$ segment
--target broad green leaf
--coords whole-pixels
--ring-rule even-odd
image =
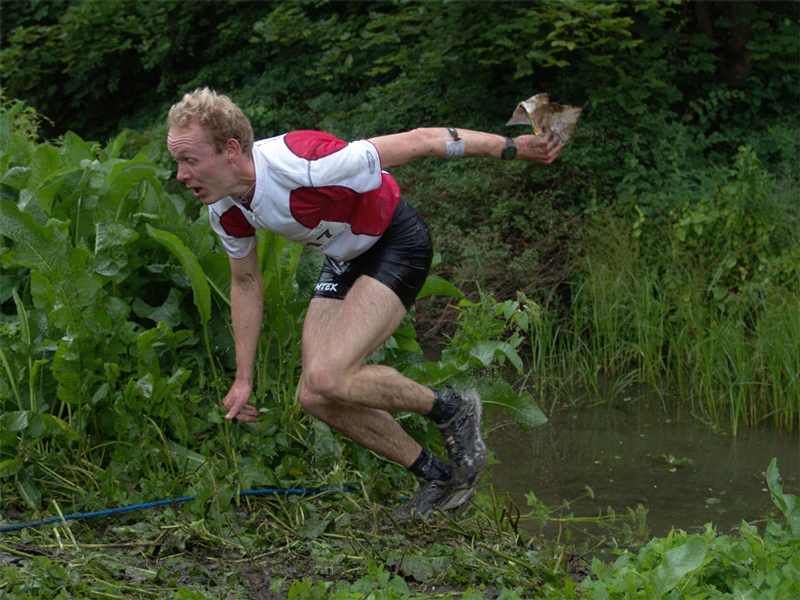
[[[456,298],[462,298],[463,294],[458,288],[446,280],[436,275],[429,275],[424,284],[417,297],[418,299],[434,295],[439,295]]]
[[[28,475],[24,472],[20,473],[15,481],[15,486],[20,495],[23,499],[32,509],[37,510],[41,509],[41,493]]]
[[[0,478],[6,478],[11,477],[18,473],[22,468],[24,463],[21,458],[15,458],[0,462]]]
[[[469,350],[469,356],[478,360],[482,366],[487,367],[494,361],[495,355],[503,343],[499,341],[485,340],[479,340],[470,345]]]
[[[53,359],[52,374],[58,383],[57,394],[59,399],[68,404],[79,405],[82,399],[82,377],[84,373],[80,358],[79,347],[74,338],[64,339],[60,342]]]
[[[69,439],[76,439],[77,434],[68,423],[58,418],[46,413],[39,413],[32,411],[11,411],[0,416],[0,428],[14,432],[19,432],[25,430],[28,435],[34,438],[39,439],[48,434],[64,435]]]
[[[11,411],[0,416],[0,424],[5,429],[16,432],[25,429],[28,423],[28,411]]]
[[[18,166],[7,170],[3,175],[0,181],[5,185],[17,190],[21,190],[27,187],[27,183],[31,173],[31,168]]]
[[[147,373],[146,375],[135,382],[136,388],[145,399],[149,399],[152,398],[154,389],[153,377],[153,373]]]
[[[195,471],[204,465],[207,461],[206,457],[174,442],[169,441],[170,454],[179,466],[190,471]]]
[[[181,241],[178,237],[165,231],[156,230],[147,224],[147,230],[149,235],[168,249],[178,258],[185,270],[190,281],[193,291],[193,300],[199,312],[202,324],[206,327],[211,315],[211,307],[210,288],[204,272],[197,259]]]
[[[316,465],[320,471],[326,472],[332,469],[338,456],[339,448],[330,428],[320,420],[313,419],[314,441],[314,453]]]
[[[402,597],[408,597],[411,592],[406,582],[403,578],[397,575],[388,582],[387,587],[394,592]]]
[[[106,316],[98,310],[102,305],[102,297],[105,293],[100,279],[87,264],[90,258],[89,252],[81,248],[67,248],[64,267],[60,272],[52,270],[40,272],[33,271],[31,279],[31,291],[33,298],[46,301],[36,307],[49,310],[48,318],[51,324],[71,336],[79,337],[83,341],[91,340],[91,344],[96,345],[101,341],[95,335],[107,331],[110,326]]]
[[[68,246],[69,242],[63,224],[52,220],[44,227],[35,226],[31,216],[23,213],[11,202],[0,202],[0,233],[15,242],[10,251],[1,256],[3,266],[21,266],[36,271],[59,273],[69,272]]]
[[[229,259],[225,254],[211,252],[199,257],[199,263],[205,274],[210,287],[214,290],[222,301],[229,305],[230,303],[230,290],[231,280],[230,263]]]
[[[431,387],[439,386],[463,372],[457,366],[451,363],[444,364],[440,363],[427,362],[419,364],[415,363],[402,370],[404,375],[424,385]]]
[[[403,557],[402,564],[402,572],[404,576],[411,577],[418,582],[425,582],[430,580],[434,574],[434,566],[432,560],[428,557],[410,554]]]
[[[157,167],[140,155],[132,160],[116,165],[109,176],[99,198],[100,203],[106,206],[121,207],[123,200],[134,185],[142,181],[151,180],[157,188],[161,186],[156,177]],[[123,214],[123,218],[127,216]]]
[[[137,240],[139,236],[134,230],[119,223],[105,220],[102,220],[95,223],[95,253],[117,246],[126,246]]]
[[[52,213],[54,208],[53,202],[64,182],[64,178],[63,174],[55,174],[52,178],[45,179],[35,190],[34,197],[37,205],[50,217],[57,216]]]
[[[127,137],[127,133],[124,130],[103,149],[102,154],[109,159],[115,159],[119,157]]]
[[[181,314],[178,296],[175,288],[171,288],[167,297],[162,305],[154,307],[150,306],[140,299],[136,298],[133,303],[132,308],[135,314],[140,317],[149,319],[153,321],[157,324],[163,322],[172,327],[176,327],[180,325],[181,321]]]
[[[786,520],[788,529],[794,539],[800,539],[800,503],[797,496],[783,492],[783,483],[780,477],[777,467],[777,459],[773,458],[767,470],[767,482],[773,503],[780,509]]]
[[[655,585],[654,597],[661,598],[676,586],[686,576],[692,573],[701,567],[706,555],[706,541],[701,537],[691,537],[685,543],[666,552],[661,563],[653,573],[653,581]]]
[[[469,355],[478,359],[483,366],[489,366],[498,354],[507,357],[514,367],[521,372],[523,368],[523,364],[521,359],[516,351],[511,345],[506,342],[501,341],[481,340],[471,344],[469,351]]]
[[[20,101],[16,101],[15,105],[10,107],[4,111],[0,111],[0,156],[5,157],[9,150],[10,128],[10,124],[15,115],[21,110],[24,104]]]
[[[160,321],[156,327],[145,331],[140,334],[137,339],[138,358],[137,365],[137,373],[141,378],[149,374],[154,374],[157,378],[160,374],[160,370],[159,359],[156,348],[163,345],[162,341],[167,338],[171,337],[173,334],[172,330],[166,322]]]
[[[475,386],[483,401],[485,407],[505,409],[521,429],[531,429],[543,425],[548,419],[541,410],[533,397],[527,391],[519,395],[506,381],[501,379],[492,383],[482,378],[476,382]]]
[[[33,158],[30,164],[30,176],[27,182],[27,186],[31,189],[36,189],[46,181],[48,177],[59,169],[61,160],[59,151],[54,147],[48,144],[44,144],[39,146],[34,153]]]
[[[93,142],[87,142],[74,133],[70,131],[64,135],[64,153],[62,158],[62,162],[76,167],[80,165],[82,160],[93,160],[97,151],[97,144]]]
[[[48,428],[43,414],[34,412],[30,412],[28,422],[28,431],[31,437],[37,439],[43,438],[48,433]]]
[[[311,298],[314,290],[314,287],[319,277],[324,260],[324,255],[314,253],[310,253],[303,256],[298,263],[295,279],[298,286],[297,298],[306,300]]]

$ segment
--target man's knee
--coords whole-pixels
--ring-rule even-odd
[[[298,398],[301,405],[306,411],[313,415],[318,412],[321,406],[344,401],[346,397],[345,379],[341,373],[325,365],[317,366],[310,365],[308,368],[304,368],[301,386]]]
[[[313,416],[317,416],[320,412],[322,403],[327,401],[318,395],[313,393],[302,383],[298,395],[298,402],[304,410]]]

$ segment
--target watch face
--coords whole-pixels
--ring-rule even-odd
[[[513,140],[509,138],[505,147],[501,154],[501,158],[505,160],[510,160],[515,158],[516,154],[516,147]]]

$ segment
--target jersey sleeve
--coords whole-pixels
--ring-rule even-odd
[[[378,153],[373,144],[365,140],[359,140],[347,143],[329,134],[321,132],[299,130],[286,135],[284,141],[291,154],[305,161],[304,178],[303,185],[316,188],[338,186],[345,187],[357,193],[366,193],[380,188],[383,182]]]
[[[255,230],[245,216],[241,209],[227,198],[209,206],[209,220],[212,228],[219,237],[230,258],[241,259],[249,255],[257,244]]]

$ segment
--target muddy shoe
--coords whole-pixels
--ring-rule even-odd
[[[446,511],[454,510],[463,506],[472,498],[475,492],[474,486],[462,484],[453,479],[447,481],[436,480],[428,481],[421,481],[420,485],[412,499],[395,510],[392,514],[400,521],[410,521],[420,517],[428,519],[435,509]]]
[[[480,396],[474,391],[463,391],[448,389],[444,394],[456,398],[459,402],[459,408],[455,415],[448,421],[436,426],[443,435],[452,468],[452,479],[460,484],[469,486],[474,489],[487,465],[487,450],[481,436],[482,410],[482,404]]]

